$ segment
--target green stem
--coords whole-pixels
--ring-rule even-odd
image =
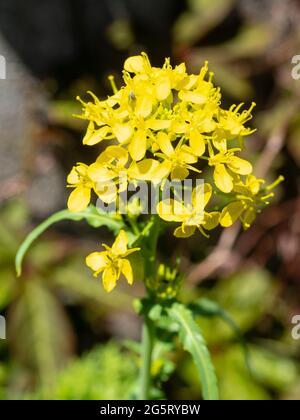
[[[130,217],[127,218],[127,219],[132,229],[133,233],[137,235],[138,236],[139,236],[141,232],[140,231],[136,222],[136,220]]]
[[[152,354],[155,337],[155,327],[148,315],[147,310],[144,314],[144,320],[142,332],[142,337],[141,358],[142,362],[140,374],[140,383],[139,400],[146,400],[150,398],[151,380],[151,370]],[[147,249],[145,257],[145,271],[147,274],[146,287],[148,294],[149,299],[151,295],[147,286],[147,280],[156,278],[156,257],[157,245],[159,234],[159,218],[153,216],[144,233],[147,231]]]
[[[142,363],[140,375],[140,393],[139,400],[146,400],[150,398],[149,393],[151,386],[151,364],[152,360],[153,340],[154,339],[153,334],[153,330],[150,319],[145,315],[142,333]]]

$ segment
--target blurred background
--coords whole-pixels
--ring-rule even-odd
[[[86,124],[71,115],[81,111],[75,96],[86,97],[86,91],[91,90],[103,98],[110,92],[107,77],[111,73],[119,77],[124,59],[130,55],[146,50],[154,65],[162,65],[165,56],[170,56],[173,64],[185,61],[190,72],[196,72],[206,59],[215,73],[215,83],[223,88],[223,105],[257,102],[251,126],[259,128],[248,141],[249,158],[254,162],[255,174],[272,181],[281,173],[286,181],[276,190],[276,197],[249,231],[243,232],[238,225],[223,232],[216,232],[207,240],[198,234],[188,240],[175,240],[170,231],[160,242],[161,261],[175,260],[181,254],[181,269],[185,276],[184,300],[205,297],[215,300],[230,313],[242,331],[248,345],[252,369],[247,369],[242,348],[232,331],[219,319],[199,320],[216,366],[222,399],[300,399],[300,341],[292,338],[292,317],[300,312],[300,81],[292,78],[292,57],[300,53],[300,2],[296,0],[48,0],[0,0],[0,54],[6,58],[6,80],[0,80],[0,312],[7,319],[7,340],[0,340],[0,399],[36,398],[97,399],[115,399],[130,398],[139,363],[134,344],[123,340],[138,340],[140,333],[139,321],[132,308],[134,298],[143,294],[142,283],[137,281],[132,288],[122,284],[110,295],[104,294],[100,282],[93,279],[84,262],[84,257],[104,240],[112,239],[105,229],[95,230],[81,223],[63,222],[50,229],[32,248],[26,259],[23,276],[16,280],[13,265],[15,253],[24,236],[45,217],[67,205],[66,175],[76,161],[92,162],[96,151],[80,145]],[[201,395],[197,376],[189,357],[179,351],[168,355],[169,364],[160,353],[156,355],[153,374],[161,384],[161,397],[172,399],[200,399]]]

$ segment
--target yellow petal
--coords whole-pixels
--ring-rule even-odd
[[[133,160],[138,161],[144,158],[144,157],[146,153],[147,144],[146,133],[144,130],[138,130],[133,137],[128,147],[129,152]]]
[[[88,175],[91,180],[95,182],[98,182],[107,181],[114,178],[115,177],[115,173],[111,170],[108,169],[101,164],[97,163],[91,164],[88,170]]]
[[[213,144],[218,151],[222,153],[226,153],[227,149],[227,141],[226,137],[223,136],[223,131],[219,130],[220,131],[216,133],[220,135],[217,138],[213,139]]]
[[[152,110],[152,98],[149,96],[145,95],[138,98],[136,102],[135,111],[136,115],[142,117],[146,118],[147,117],[151,114]]]
[[[182,145],[178,152],[178,148],[176,148],[176,152],[178,153],[179,159],[182,162],[189,164],[196,163],[198,159],[197,158],[193,152],[191,148],[190,148],[186,145]]]
[[[96,144],[100,142],[105,139],[110,129],[108,126],[104,126],[96,130],[92,130],[90,131],[88,130],[84,138],[83,139],[83,144],[91,146]]]
[[[174,154],[174,149],[172,145],[168,135],[167,134],[163,132],[159,132],[157,136],[157,140],[156,140],[161,150],[165,155],[170,156],[173,152]]]
[[[100,181],[96,183],[95,187],[95,191],[98,196],[103,202],[108,204],[112,203],[116,201],[118,191],[117,187],[113,181],[108,181],[100,182]]]
[[[220,215],[220,213],[218,212],[211,212],[209,213],[205,213],[204,216],[204,221],[202,224],[203,227],[208,230],[211,230],[217,227],[219,223]]]
[[[159,166],[159,162],[153,159],[144,159],[143,161],[139,162],[133,162],[130,166],[128,170],[128,174],[132,179],[141,180],[150,180],[151,178],[151,171]]]
[[[124,230],[121,230],[118,235],[113,245],[112,246],[112,253],[117,256],[121,256],[126,253],[127,250],[128,240],[127,236]]]
[[[121,272],[127,280],[128,284],[132,285],[133,281],[133,274],[132,267],[128,259],[122,259],[120,263]]]
[[[251,173],[252,171],[252,167],[251,163],[247,161],[236,156],[232,156],[230,160],[227,165],[233,172],[243,175],[247,175]]]
[[[166,161],[163,162],[158,164],[158,166],[152,170],[150,180],[154,183],[158,183],[165,179],[169,176],[170,173],[172,168],[172,164],[171,162],[166,160]]]
[[[192,130],[189,137],[189,144],[192,150],[197,156],[201,156],[204,154],[205,150],[205,142],[204,137],[200,134],[198,130]]]
[[[131,137],[133,133],[132,127],[130,125],[126,124],[116,124],[113,128],[114,135],[115,135],[117,139],[120,143],[124,143],[128,141]]]
[[[80,182],[80,180],[78,172],[76,168],[76,166],[74,166],[70,172],[67,178],[67,183],[70,184],[76,184]]]
[[[138,55],[140,56],[134,56],[127,58],[124,64],[124,69],[129,72],[136,73],[141,73],[145,71],[145,60],[142,56]]]
[[[181,83],[179,86],[188,91],[189,90],[193,88],[196,84],[198,80],[198,75],[196,75],[192,74],[192,75],[187,76]]]
[[[123,166],[127,163],[128,159],[128,152],[122,146],[118,146],[114,145],[112,146],[108,146],[100,155],[97,159],[97,163],[107,164],[108,163],[112,162],[113,160],[117,160],[119,164]]]
[[[172,169],[171,174],[171,179],[174,180],[184,180],[189,175],[189,171],[187,168],[180,166],[176,166]]]
[[[214,175],[214,180],[217,187],[222,191],[226,193],[228,193],[232,191],[233,187],[233,183],[232,178],[227,171],[224,165],[225,164],[218,164],[215,166]]]
[[[169,174],[168,168],[159,163],[157,160],[151,159],[145,159],[139,162],[133,162],[128,170],[128,175],[132,178],[138,180],[151,180],[155,182],[155,180],[159,180],[159,181]]]
[[[232,225],[239,217],[242,213],[244,209],[244,207],[242,203],[238,201],[237,202],[233,202],[229,204],[222,210],[220,218],[220,222],[221,226],[226,227],[228,227]]]
[[[151,120],[147,120],[147,127],[155,131],[167,129],[170,127],[171,123],[171,121],[169,120],[163,120],[149,119]]]
[[[169,95],[171,92],[171,86],[169,78],[166,76],[164,77],[160,77],[157,82],[155,87],[156,91],[156,95],[157,99],[162,101],[166,99]]]
[[[182,238],[186,238],[189,237],[194,234],[196,227],[197,226],[183,226],[183,225],[175,229],[174,234],[174,236]]]
[[[261,180],[263,179],[259,179],[252,175],[249,175],[247,178],[247,183],[250,189],[251,193],[255,195],[259,192],[261,184],[265,181]]]
[[[141,249],[137,247],[135,248],[131,248],[126,251],[123,256],[124,257],[126,257],[131,254],[140,250]]]
[[[190,212],[186,209],[182,203],[176,200],[171,199],[167,199],[158,203],[157,208],[157,212],[160,217],[164,220],[169,222],[178,221],[176,222],[181,222],[185,220],[190,216]]]
[[[103,272],[102,280],[103,282],[103,286],[106,292],[110,292],[115,288],[118,277],[118,275],[117,270],[112,266],[108,266],[110,267],[105,268]]]
[[[85,177],[87,174],[88,167],[87,165],[82,163],[78,163],[77,165],[73,167],[68,176],[67,179],[68,184],[72,184],[75,185],[79,183],[80,183],[81,178]]]
[[[207,100],[207,96],[200,93],[188,91],[180,91],[179,93],[179,97],[182,101],[195,103],[200,105],[205,103]]]
[[[212,194],[212,188],[210,184],[206,183],[202,184],[200,184],[196,186],[193,190],[192,195],[192,203],[193,207],[199,209],[203,210],[205,206],[206,206],[210,199]]]
[[[83,186],[77,186],[71,193],[69,197],[67,205],[69,210],[72,212],[79,212],[83,210],[89,205],[91,194],[91,189]]]
[[[182,134],[186,132],[187,130],[188,125],[184,122],[179,122],[181,121],[173,120],[171,124],[171,131],[172,131],[177,134]]]
[[[90,254],[86,257],[86,265],[93,270],[93,271],[98,272],[106,267],[109,262],[106,251],[102,252],[94,252]]]

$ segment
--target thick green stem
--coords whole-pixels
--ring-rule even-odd
[[[142,350],[141,354],[142,358],[142,362],[140,374],[140,393],[139,400],[146,400],[150,398],[149,393],[151,386],[151,363],[152,359],[153,339],[153,327],[147,315],[145,315],[142,333]]]

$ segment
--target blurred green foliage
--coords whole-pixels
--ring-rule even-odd
[[[11,202],[1,210],[0,264],[0,310],[6,314],[8,335],[7,340],[1,342],[0,352],[6,357],[6,350],[10,350],[14,363],[9,369],[8,386],[12,388],[12,393],[24,392],[27,388],[38,387],[45,392],[53,386],[59,371],[63,368],[74,352],[75,348],[75,336],[64,304],[68,303],[81,305],[88,317],[90,312],[95,316],[102,317],[111,309],[120,310],[130,307],[131,297],[120,291],[113,296],[105,296],[98,282],[89,276],[82,264],[84,254],[75,251],[66,238],[57,237],[42,239],[35,244],[29,252],[24,268],[23,276],[17,280],[13,267],[13,262],[27,223],[27,213],[21,201]],[[0,380],[6,372],[3,365]]]
[[[130,354],[121,351],[120,346],[112,342],[110,342],[105,345],[96,347],[91,351],[84,354],[81,358],[70,362],[58,376],[52,389],[45,395],[37,393],[27,397],[29,398],[40,399],[77,400],[98,400],[131,399],[134,394],[134,388],[138,371],[135,361]]]
[[[260,170],[269,165],[270,179],[281,172],[286,178],[279,201],[263,214],[251,231],[241,235],[236,247],[241,262],[234,265],[235,255],[227,260],[234,268],[229,275],[222,269],[198,287],[188,287],[184,292],[189,301],[204,298],[214,300],[229,313],[245,337],[249,356],[248,367],[244,350],[235,332],[219,317],[197,318],[213,356],[222,399],[300,399],[300,342],[291,338],[291,315],[299,312],[300,274],[299,243],[300,140],[300,82],[291,78],[291,57],[299,53],[300,37],[299,24],[300,8],[298,2],[263,0],[187,0],[185,11],[174,21],[172,39],[173,62],[185,61],[190,71],[197,72],[204,60],[208,60],[216,81],[225,93],[224,101],[257,101],[254,125],[259,129],[251,140],[253,161],[259,161],[268,139],[282,136],[282,145],[270,142],[271,161],[260,162]],[[7,319],[9,336],[7,340],[0,340],[0,398],[117,399],[134,397],[134,384],[139,363],[139,347],[135,339],[139,326],[135,317],[127,318],[132,311],[133,294],[140,294],[140,285],[137,281],[134,288],[120,288],[111,295],[104,294],[98,281],[92,278],[83,263],[85,255],[101,242],[102,230],[97,236],[90,230],[74,230],[65,222],[43,235],[26,256],[23,276],[17,280],[13,268],[15,253],[21,242],[37,221],[32,219],[23,200],[10,200],[2,206],[0,212],[0,311]],[[84,95],[87,89],[103,92],[105,73],[97,81],[84,75],[71,86],[55,95],[48,105],[47,113],[58,157],[66,173],[71,168],[65,156],[72,162],[81,157],[80,141],[74,141],[81,136],[82,121],[71,117],[78,112],[78,104],[73,100],[77,94]],[[153,374],[156,385],[152,396],[182,399],[202,398],[198,377],[190,357],[159,341],[154,352]],[[190,262],[199,261],[211,252],[216,243],[215,236],[207,240],[194,238],[182,245],[167,237],[162,240],[161,253],[162,260],[179,253],[186,261],[184,268],[188,272]],[[105,31],[116,51],[130,52],[148,48],[128,20],[117,20]],[[129,335],[134,340],[125,343],[126,351],[118,344],[108,341],[113,337],[122,338]]]
[[[219,384],[221,399],[260,399],[285,398],[293,392],[299,380],[300,366],[298,358],[300,343],[295,342],[293,347],[291,337],[288,341],[282,326],[284,319],[277,306],[276,295],[278,291],[278,282],[271,278],[267,271],[259,268],[242,271],[228,278],[223,279],[209,291],[202,290],[202,296],[214,300],[229,313],[245,337],[247,345],[247,351],[246,355],[233,329],[221,317],[205,318],[199,317],[199,324],[213,354],[213,360],[216,367]],[[198,381],[193,373],[194,368],[190,359],[184,359],[183,364],[179,364],[179,374],[183,379],[187,388],[182,390],[186,396],[191,395],[195,397],[200,393]],[[261,340],[259,326],[267,323],[267,331],[274,322],[273,316],[281,324],[281,328],[272,325],[274,329],[278,329],[276,340]]]

